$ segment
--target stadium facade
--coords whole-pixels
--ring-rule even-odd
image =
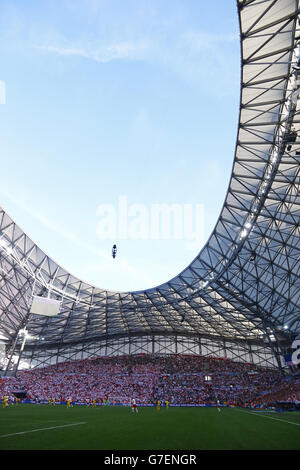
[[[300,242],[300,207],[299,186],[300,136],[299,132],[300,52],[299,0],[237,0],[237,9],[240,26],[241,70],[240,110],[235,155],[227,195],[214,229],[207,243],[190,265],[170,281],[151,289],[132,292],[112,292],[93,286],[75,277],[60,266],[36,245],[4,210],[0,208],[0,331],[1,339],[0,358],[3,370],[10,374],[23,367],[38,367],[68,360],[90,358],[102,355],[131,354],[196,354],[230,358],[275,368],[284,366],[283,356],[290,349],[292,340],[300,331]],[[56,316],[43,316],[31,313],[33,295],[60,301],[60,313]]]

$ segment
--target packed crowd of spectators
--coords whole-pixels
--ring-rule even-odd
[[[239,404],[252,403],[261,404],[273,400],[275,395],[284,392],[287,396],[295,393],[296,400],[300,400],[299,390],[277,371],[263,368],[255,365],[224,359],[210,357],[175,355],[162,356],[154,355],[137,355],[135,356],[101,357],[96,359],[66,362],[42,368],[19,372],[16,378],[5,378],[0,381],[0,400],[5,395],[12,399],[16,392],[24,392],[29,398],[39,401],[65,401],[70,398],[73,402],[89,403],[93,400],[103,403],[103,401],[129,403],[133,397],[141,404],[151,404],[159,400],[163,402],[168,401],[174,404],[202,404],[219,401],[226,404]]]

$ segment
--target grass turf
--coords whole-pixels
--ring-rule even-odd
[[[214,408],[163,408],[159,411],[154,408],[139,408],[139,414],[133,414],[128,407],[93,407],[75,406],[68,409],[60,404],[56,406],[19,404],[6,409],[0,408],[0,450],[150,450],[300,450],[300,413],[270,413],[236,409],[223,409],[220,413]]]

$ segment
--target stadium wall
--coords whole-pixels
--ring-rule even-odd
[[[232,359],[236,361],[251,363],[265,367],[272,368],[278,368],[277,362],[269,346],[264,344],[260,344],[248,343],[244,341],[228,341],[224,339],[217,339],[205,338],[197,336],[178,336],[158,335],[146,336],[145,335],[128,337],[110,338],[89,342],[49,347],[45,346],[44,348],[31,350],[26,348],[23,353],[19,368],[20,369],[44,367],[48,365],[54,365],[61,362],[86,359],[90,359],[102,356],[117,356],[142,354],[149,355],[159,355],[178,354],[208,356]]]
[[[0,371],[3,367],[4,368],[5,363],[6,359],[6,351],[5,344],[2,342],[0,342]]]

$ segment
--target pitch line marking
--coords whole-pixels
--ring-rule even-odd
[[[55,429],[73,426],[76,426],[86,424],[86,422],[78,422],[80,423],[66,424],[68,425],[55,426],[46,428],[42,428],[26,431],[8,434],[4,435],[0,435],[0,438],[8,437],[18,435],[22,435],[30,433],[42,431]]]
[[[286,423],[291,424],[298,426],[300,426],[300,423],[291,422],[283,419],[280,419],[264,415],[261,415],[254,412],[249,412],[242,410],[236,410],[238,411],[249,414],[257,416],[263,417]]]

